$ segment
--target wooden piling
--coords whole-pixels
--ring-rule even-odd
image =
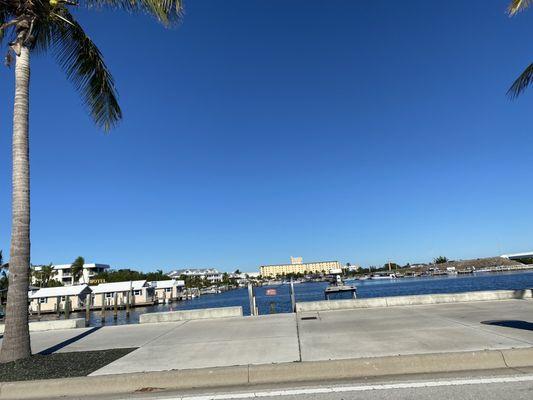
[[[105,293],[102,293],[101,296],[101,319],[102,325],[105,321],[105,309],[106,307],[105,300],[106,302]]]
[[[113,299],[114,301],[113,307],[114,305],[114,320],[117,320],[118,314],[118,300],[117,291],[116,293],[115,291]]]
[[[130,307],[131,295],[131,291],[128,291],[126,297],[126,317],[129,318],[130,314]]]
[[[88,293],[86,297],[85,312],[85,325],[88,327],[90,324],[90,312],[92,300],[92,293]]]
[[[65,314],[65,319],[69,319],[70,317],[71,306],[70,305],[70,298],[71,297],[67,296],[65,298],[64,310]]]

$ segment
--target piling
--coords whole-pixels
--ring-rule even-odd
[[[57,297],[56,300],[56,310],[58,320],[60,318],[61,308],[61,297]]]
[[[128,291],[126,297],[126,318],[129,318],[130,314],[130,307],[131,295],[131,291]]]
[[[41,315],[41,306],[40,299],[37,299],[37,316],[39,321],[40,321]]]
[[[118,299],[117,294],[115,291],[113,299],[114,303],[113,305],[114,307],[114,320],[117,320],[118,314]]]
[[[255,300],[253,291],[253,287],[251,283],[248,283],[248,291],[250,307],[250,315],[253,316],[255,315]]]
[[[105,293],[102,293],[101,296],[101,319],[102,325],[105,321],[105,308],[106,306],[105,301],[106,301],[105,297]]]
[[[88,293],[86,297],[85,312],[85,325],[88,327],[90,324],[90,312],[92,300],[92,293]]]
[[[296,303],[295,299],[294,284],[293,279],[291,276],[290,285],[290,290],[291,302],[291,306],[292,312],[296,312]]]
[[[71,309],[70,304],[70,297],[68,296],[65,297],[64,311],[65,315],[65,319],[69,319],[70,317],[70,313]]]

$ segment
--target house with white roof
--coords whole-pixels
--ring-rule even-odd
[[[137,280],[135,281],[130,281],[106,283],[102,283],[96,286],[92,286],[91,289],[94,295],[93,298],[93,307],[100,308],[104,304],[107,306],[113,306],[116,297],[117,305],[124,306],[128,303],[128,294],[129,292],[130,305],[150,305],[154,303],[154,288],[148,284],[147,280]]]
[[[154,281],[149,283],[154,289],[155,301],[159,303],[163,303],[167,301],[172,301],[177,299],[180,292],[184,289],[185,285],[185,281],[181,280],[171,279],[173,280]]]
[[[53,265],[52,268],[54,273],[51,279],[59,282],[66,286],[74,285],[82,283],[85,284],[89,284],[91,280],[100,273],[104,272],[110,268],[110,266],[106,264],[90,263],[84,263],[82,275],[76,280],[72,273],[71,264],[65,264]],[[32,284],[36,284],[38,279],[38,274],[32,274]],[[33,271],[38,272],[42,270],[42,266],[36,266]]]
[[[91,290],[88,285],[81,285],[43,288],[36,291],[30,291],[29,295],[30,305],[30,311],[37,313],[39,310],[44,313],[49,312],[56,312],[59,305],[60,310],[64,310],[67,299],[70,301],[70,310],[79,310],[84,309],[86,303],[87,297],[91,292]]]
[[[191,277],[197,277],[208,280],[209,282],[214,283],[221,282],[223,278],[223,274],[218,271],[217,269],[213,268],[191,268],[187,269],[179,269],[171,271],[166,274],[172,278],[178,278],[182,276]]]

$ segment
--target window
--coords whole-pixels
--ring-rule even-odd
[[[47,298],[39,298],[39,303],[44,304],[42,303],[47,303]]]
[[[63,302],[66,300],[66,296],[61,296],[61,297],[60,301]]]
[[[169,293],[173,290],[170,288],[165,288],[165,292],[168,293]]]
[[[114,293],[112,292],[107,292],[109,293],[105,293],[105,298],[112,298],[114,297]]]
[[[133,292],[134,296],[140,296],[142,292],[141,290],[134,290]]]

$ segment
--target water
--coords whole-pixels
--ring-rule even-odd
[[[364,298],[441,293],[452,293],[487,290],[501,290],[512,289],[517,290],[533,288],[533,271],[509,272],[437,277],[403,278],[392,280],[347,281],[357,286],[357,298]],[[168,305],[159,305],[135,308],[131,310],[130,316],[127,320],[124,311],[120,311],[116,322],[113,318],[112,311],[107,311],[106,325],[117,324],[138,323],[140,314],[151,312],[169,311],[236,306],[242,306],[245,316],[250,314],[249,302],[247,289],[239,289],[215,295],[204,295],[199,298],[175,303]],[[291,311],[291,303],[289,291],[289,285],[279,285],[277,286],[265,286],[256,288],[256,303],[260,314],[279,313],[286,313]],[[297,302],[324,300],[324,290],[328,284],[324,282],[313,282],[309,283],[294,284]],[[91,314],[91,326],[97,326],[101,325],[100,311]],[[277,296],[267,296],[265,290],[275,288],[277,292]],[[72,318],[84,318],[84,313],[72,313]],[[343,298],[350,298],[349,294],[345,293]]]

